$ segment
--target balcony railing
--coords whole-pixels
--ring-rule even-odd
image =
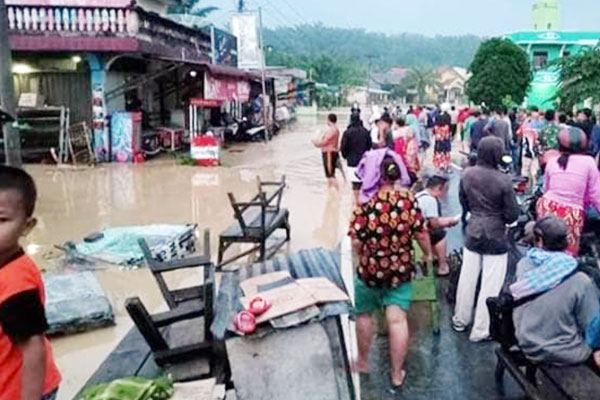
[[[21,31],[30,33],[37,32],[67,32],[92,33],[97,34],[102,32],[121,33],[136,33],[138,24],[131,10],[127,9],[103,8],[95,8],[43,7],[18,6],[9,6],[7,10],[10,31]]]
[[[200,60],[209,58],[211,43],[210,35],[205,32],[187,27],[153,13],[148,12],[138,7],[126,7],[122,8],[108,7],[79,7],[8,5],[7,10],[9,33],[13,35],[26,36],[42,36],[49,39],[53,36],[64,37],[117,38],[135,39],[141,43],[140,50],[158,54],[167,53],[171,56],[181,54],[179,58]]]

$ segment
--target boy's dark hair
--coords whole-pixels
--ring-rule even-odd
[[[573,113],[572,111],[567,111],[566,115],[569,119],[573,119],[574,114]]]
[[[392,119],[388,113],[383,113],[379,119],[379,121],[385,122],[386,123],[390,125],[392,125],[393,122]]]
[[[406,122],[403,117],[402,119],[401,117],[396,119],[396,124],[400,127],[404,127],[406,124]]]
[[[487,108],[483,107],[481,110],[481,114],[484,115],[489,115],[489,110]]]
[[[559,123],[564,124],[567,122],[567,115],[565,114],[560,114],[558,120],[559,118]]]
[[[539,112],[539,108],[536,106],[531,106],[529,110],[531,111],[529,112]]]
[[[543,218],[536,223],[534,227],[534,235],[539,238],[541,238],[545,249],[549,251],[563,251],[567,249],[568,245],[568,229],[566,223],[562,220],[553,216],[550,216]]]
[[[442,176],[436,175],[434,175],[428,179],[426,187],[429,189],[443,186],[448,183],[448,179]]]
[[[332,114],[334,113],[328,115],[328,120],[333,123],[337,123],[337,118],[336,114]]]
[[[545,115],[545,119],[548,121],[554,121],[556,114],[554,110],[552,109],[550,109],[546,111]]]
[[[384,176],[384,180],[391,183],[395,182],[399,179],[401,174],[398,166],[395,162],[391,157],[385,157],[381,165],[381,171],[383,178]]]
[[[474,112],[473,115],[475,118],[479,118],[481,116],[481,112],[478,110]]]
[[[21,169],[2,165],[0,165],[0,191],[14,190],[20,193],[23,198],[23,204],[27,217],[31,217],[34,211],[37,198],[37,192],[35,184],[32,178],[28,173]]]

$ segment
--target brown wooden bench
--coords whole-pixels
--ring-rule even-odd
[[[228,369],[226,351],[223,342],[214,341],[210,332],[210,326],[212,319],[204,313],[204,310],[189,304],[161,314],[150,315],[138,297],[127,299],[125,307],[137,328],[149,346],[156,364],[167,372],[175,381],[182,382],[216,377],[218,382],[222,383],[228,380]]]
[[[588,365],[558,366],[540,363],[535,363],[528,359],[518,346],[511,331],[512,322],[506,319],[512,319],[512,313],[499,312],[502,302],[501,298],[488,298],[487,303],[490,312],[491,326],[490,330],[494,339],[501,344],[496,350],[497,363],[495,375],[497,387],[500,393],[504,394],[503,378],[506,370],[507,370],[531,400],[561,399],[570,400],[591,400],[600,399],[600,377]]]
[[[285,188],[285,175],[280,182],[262,182],[258,177],[258,194],[248,202],[238,202],[232,193],[228,194],[236,221],[220,234],[219,240],[218,269],[234,261],[258,251],[261,262],[272,257],[290,238],[291,229],[289,221],[289,211],[281,206],[282,195]],[[225,253],[235,243],[248,243],[256,245],[250,249],[223,261]],[[281,229],[286,231],[286,236],[284,240],[280,241],[270,248],[267,248],[267,241],[274,232]],[[272,188],[271,193],[266,192]]]

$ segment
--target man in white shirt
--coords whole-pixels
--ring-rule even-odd
[[[445,196],[448,186],[448,181],[445,177],[439,176],[433,176],[427,181],[426,189],[418,193],[416,196],[417,201],[424,218],[427,220],[433,251],[438,260],[438,277],[449,276],[450,271],[447,259],[447,244],[445,228],[449,228],[458,224],[460,217],[443,217],[442,213],[440,200]]]

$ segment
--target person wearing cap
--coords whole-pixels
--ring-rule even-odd
[[[543,183],[544,195],[539,199],[536,207],[538,218],[542,218],[549,215],[554,215],[564,220],[568,227],[568,239],[569,245],[567,251],[574,256],[578,255],[580,239],[584,227],[586,207],[593,207],[600,212],[600,173],[593,158],[587,154],[587,136],[581,129],[570,126],[562,126],[558,136],[560,156],[549,160],[546,166]]]
[[[341,144],[341,153],[347,164],[354,193],[357,199],[361,184],[361,180],[356,174],[357,167],[364,154],[372,148],[372,141],[370,133],[364,126],[360,117],[360,110],[354,108],[351,113],[350,124],[347,129],[343,134]]]
[[[568,244],[568,229],[566,223],[556,217],[550,216],[539,220],[533,228],[535,245],[517,265],[517,280],[509,287],[514,301],[526,301],[512,312],[517,342],[526,356],[532,361],[563,365],[573,365],[589,362],[600,368],[600,352],[595,352],[586,340],[586,332],[600,311],[600,292],[590,277],[584,273],[577,270],[577,260],[566,252]]]

